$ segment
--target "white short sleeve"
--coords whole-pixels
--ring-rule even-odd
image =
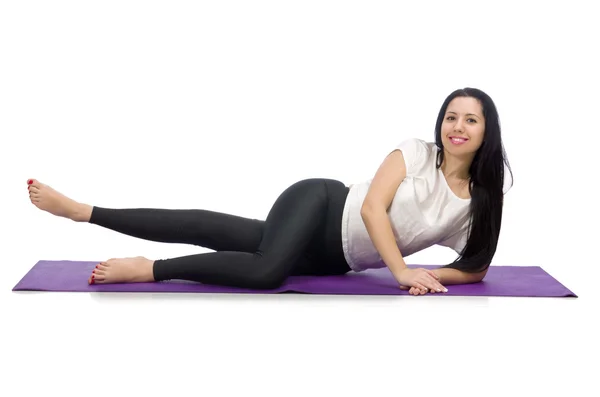
[[[416,174],[426,162],[428,157],[428,148],[426,143],[422,140],[416,138],[412,138],[404,141],[397,145],[396,148],[401,150],[406,164],[406,168],[407,176],[412,176]]]

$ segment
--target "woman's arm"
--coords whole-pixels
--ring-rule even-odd
[[[443,285],[461,284],[465,284],[481,282],[484,278],[487,272],[487,268],[485,271],[477,273],[469,273],[461,271],[456,269],[448,268],[439,268],[432,271],[440,278],[439,282]]]
[[[389,216],[387,212],[395,196],[397,189],[407,175],[406,164],[402,150],[394,150],[386,157],[372,180],[360,211],[361,216],[370,238],[382,259],[400,285],[408,285],[434,289],[441,291],[446,290],[436,279],[432,271],[425,269],[408,269],[396,242]]]
[[[378,206],[377,205],[363,206],[361,213],[363,221],[372,241],[383,261],[390,270],[393,275],[397,278],[401,271],[407,269],[407,266],[395,240],[390,221],[386,209],[383,205]]]
[[[395,277],[407,267],[396,243],[387,211],[393,200],[399,186],[405,178],[407,172],[403,152],[399,150],[393,150],[386,157],[380,166],[371,182],[369,189],[362,205],[360,213],[370,238],[384,262],[389,268]]]

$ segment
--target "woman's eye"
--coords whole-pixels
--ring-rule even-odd
[[[455,118],[453,116],[449,116],[445,119],[450,120]],[[476,120],[471,118],[469,119],[468,120],[474,121],[472,122],[476,122]]]

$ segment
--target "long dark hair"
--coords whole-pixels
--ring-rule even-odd
[[[456,97],[472,97],[478,100],[481,104],[485,121],[485,129],[483,142],[474,157],[469,170],[470,178],[469,189],[471,198],[470,205],[470,222],[466,245],[455,261],[442,267],[453,268],[470,273],[481,272],[488,268],[496,251],[501,227],[504,193],[505,164],[511,175],[511,187],[512,185],[512,171],[508,162],[501,138],[501,129],[497,110],[492,98],[479,89],[466,87],[453,92],[446,98],[439,112],[435,128],[435,141],[438,149],[437,158],[437,168],[440,168],[444,158],[444,151],[441,134],[441,127],[449,103]]]

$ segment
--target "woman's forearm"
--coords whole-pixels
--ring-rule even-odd
[[[395,277],[398,274],[407,267],[403,257],[397,245],[392,229],[390,221],[385,208],[383,206],[379,207],[364,207],[361,211],[361,215],[371,240],[377,250],[383,261]]]
[[[485,276],[485,272],[479,273],[467,273],[456,269],[448,268],[439,268],[432,271],[440,278],[439,282],[443,285],[463,284],[474,283],[482,281],[484,276]]]

